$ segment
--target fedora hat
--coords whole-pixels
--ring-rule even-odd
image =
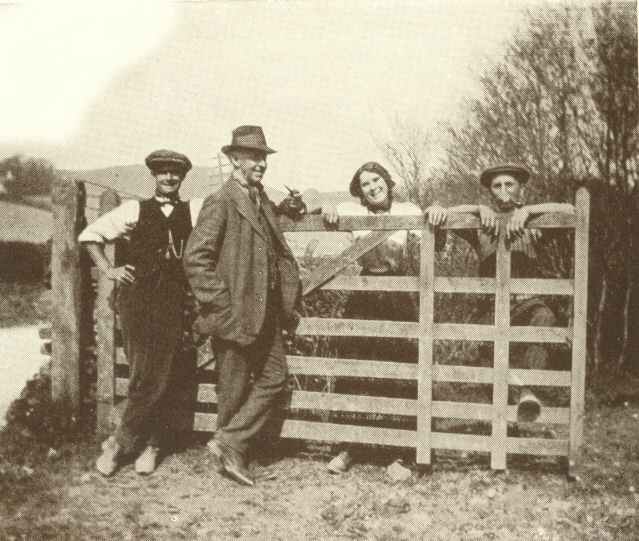
[[[531,175],[530,171],[523,165],[515,163],[499,163],[483,170],[480,175],[479,179],[481,184],[487,188],[489,188],[493,178],[499,175],[504,174],[510,175],[517,179],[521,184],[525,184],[529,179]]]
[[[269,147],[268,147],[262,128],[258,126],[242,125],[232,131],[232,140],[231,144],[223,146],[221,150],[225,155],[236,149],[246,149],[262,151],[267,154],[271,154],[277,152]]]
[[[152,152],[145,158],[145,163],[149,169],[153,172],[162,166],[173,166],[184,173],[187,173],[192,167],[191,161],[189,159],[186,155],[171,150],[161,149]]]

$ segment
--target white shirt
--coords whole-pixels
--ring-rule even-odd
[[[365,271],[375,274],[389,272],[395,272],[400,266],[401,261],[405,259],[409,230],[400,230],[395,232],[382,244],[367,253],[359,259],[359,263]],[[347,216],[382,215],[405,216],[423,216],[422,210],[416,205],[410,202],[398,203],[394,202],[388,211],[381,213],[374,213],[361,204],[347,202],[338,205],[336,209],[338,215]],[[368,235],[371,231],[357,230],[352,232],[354,240]],[[421,231],[417,230],[410,233],[421,237]]]
[[[140,202],[136,200],[130,200],[123,203],[111,211],[103,215],[85,228],[80,234],[78,238],[79,242],[93,242],[103,244],[119,238],[123,238],[128,239],[131,232],[137,225],[139,219],[140,209]],[[193,199],[189,201],[189,207],[192,226],[196,224],[199,213],[203,203],[203,199]],[[163,214],[167,217],[171,215],[175,207],[170,204],[165,204],[160,207]]]
[[[423,212],[418,206],[411,202],[393,202],[389,210],[381,213],[374,213],[364,206],[358,203],[350,202],[346,202],[338,205],[336,211],[339,216],[354,216],[377,215],[406,216],[423,216]],[[392,234],[389,239],[401,245],[405,245],[407,240],[408,231],[404,230],[399,230]],[[352,231],[353,235],[356,239],[364,236],[370,233],[370,231]],[[421,231],[412,231],[410,232],[421,237]]]

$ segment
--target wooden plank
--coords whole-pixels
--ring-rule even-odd
[[[537,295],[572,295],[574,292],[574,281],[571,279],[544,279],[522,278],[511,279],[511,284],[510,289],[512,294]]]
[[[489,325],[444,323],[436,323],[434,326],[434,335],[435,339],[447,340],[457,340],[490,341],[499,338],[501,331],[497,327]],[[509,327],[508,334],[508,339],[512,342],[533,342],[556,343],[564,343],[569,342],[572,336],[572,329],[560,327],[546,327],[518,326],[516,327]]]
[[[510,326],[510,301],[511,253],[506,244],[504,232],[505,228],[501,226],[496,256],[496,284],[495,307],[495,329],[497,333],[494,344],[493,379],[493,410],[491,448],[491,468],[501,470],[506,469],[506,453],[505,446],[507,434],[508,371],[509,365],[509,338],[513,338]]]
[[[564,456],[568,455],[569,445],[569,440],[530,438],[521,438],[509,437],[506,441],[506,452],[511,453],[532,455],[555,456]]]
[[[404,322],[352,319],[307,317],[302,319],[297,330],[297,335],[344,336],[364,336],[406,338],[419,338],[419,322]],[[487,341],[494,340],[500,332],[494,326],[488,325],[444,323],[434,323],[433,328],[433,339]],[[510,340],[514,342],[537,342],[564,343],[570,340],[572,333],[571,329],[560,327],[545,327],[519,326],[510,328]]]
[[[432,448],[438,449],[442,449],[466,451],[485,452],[490,451],[491,447],[491,440],[490,436],[473,435],[453,433],[431,432]]]
[[[115,288],[115,283],[103,274],[99,273],[97,283],[95,305],[97,381],[96,386],[97,418],[97,431],[98,435],[104,435],[111,431],[110,412],[115,396],[114,366],[115,358],[114,331],[114,321],[115,317],[111,304],[111,298]],[[99,216],[109,212],[120,204],[120,198],[114,190],[107,190],[100,196],[99,211]],[[111,243],[104,246],[105,255],[112,265],[115,261],[115,245]]]
[[[562,386],[567,387],[571,385],[572,376],[570,371],[541,370],[535,369],[509,369],[508,382],[510,385],[527,386],[539,385],[540,386]]]
[[[374,444],[404,447],[415,447],[416,432],[407,430],[357,426],[286,419],[282,425],[281,437],[299,439],[323,441],[331,441]],[[194,430],[212,432],[216,429],[216,415],[196,412],[194,420]]]
[[[587,302],[588,290],[588,265],[590,194],[585,187],[580,187],[576,194],[576,226],[574,246],[574,280],[575,286],[573,318],[572,370],[571,400],[570,405],[571,412],[569,446],[569,475],[575,475],[580,448],[583,440],[583,433],[586,363]]]
[[[419,278],[414,276],[394,277],[353,276],[338,275],[320,287],[324,290],[394,291],[419,292]],[[574,291],[574,281],[570,279],[545,279],[517,278],[511,280],[511,294],[540,295],[572,295]],[[496,287],[495,279],[478,277],[451,277],[439,276],[435,278],[434,288],[437,293],[461,293],[494,294]]]
[[[82,312],[81,299],[84,279],[81,261],[80,246],[76,238],[84,224],[84,188],[82,184],[63,178],[58,178],[53,183],[52,192],[53,237],[51,269],[52,273],[52,339],[53,343],[51,369],[51,386],[53,400],[69,400],[72,409],[79,413],[80,401],[80,352],[81,348]]]
[[[127,396],[129,380],[128,378],[114,378],[114,392],[115,396],[124,397],[122,396]]]
[[[493,278],[473,277],[453,277],[439,276],[435,278],[434,287],[436,292],[441,293],[468,293],[491,294],[495,294],[496,283]]]
[[[281,230],[289,233],[298,232],[331,231],[347,232],[354,231],[407,230],[419,230],[423,228],[424,216],[409,216],[372,215],[362,216],[340,216],[337,226],[328,226],[321,215],[307,215],[300,220],[295,221],[282,216],[279,221]],[[525,226],[530,229],[561,228],[574,228],[576,222],[574,214],[565,213],[548,213],[530,219]],[[465,213],[449,214],[447,221],[440,229],[480,229],[479,219],[475,214]],[[508,214],[497,218],[504,221],[509,218]]]
[[[128,360],[125,354],[124,349],[123,347],[116,347],[115,350],[115,364],[128,365]]]
[[[516,278],[511,280],[511,294],[550,295],[572,295],[574,288],[573,280],[565,279],[544,279]],[[435,291],[445,293],[465,293],[494,294],[496,289],[496,281],[492,278],[462,277],[437,277],[435,281]]]
[[[369,336],[403,338],[418,338],[418,323],[414,322],[403,322],[370,320],[306,317],[301,319],[300,323],[296,331],[297,335],[349,336]]]
[[[293,391],[286,409],[305,409],[391,415],[416,416],[418,411],[417,401],[413,399],[402,399],[383,397],[304,391]],[[492,417],[492,404],[438,401],[432,401],[432,417],[490,421]],[[567,424],[569,420],[569,408],[557,408],[543,407],[537,423]],[[199,384],[197,399],[199,403],[217,403],[216,384]],[[508,422],[517,422],[517,406],[508,406],[507,415]],[[121,395],[125,394],[127,382],[123,379],[118,381]]]
[[[419,230],[423,228],[424,216],[409,216],[372,215],[362,216],[340,216],[337,226],[328,226],[321,215],[308,215],[299,220],[295,221],[282,216],[279,221],[281,230],[289,233],[298,232],[331,231],[347,232],[354,231],[406,230]],[[565,213],[548,213],[530,219],[525,226],[530,229],[561,228],[574,228],[576,222],[574,214]],[[449,214],[446,225],[440,226],[441,229],[480,229],[479,219],[475,214],[463,213]],[[509,214],[497,218],[503,221],[508,220]]]
[[[493,368],[471,367],[455,365],[433,365],[433,381],[440,382],[450,382],[489,384],[493,383]]]
[[[432,401],[432,417],[437,418],[450,418],[470,420],[481,420],[490,421],[492,418],[492,404],[445,401]]]
[[[415,380],[417,376],[417,365],[409,363],[349,359],[318,357],[287,356],[288,372],[294,375],[318,375],[323,376],[373,378]]]
[[[419,279],[415,276],[381,276],[377,277],[373,276],[357,276],[337,275],[320,288],[324,290],[347,290],[370,291],[393,291],[416,292],[419,290]]]
[[[418,363],[417,434],[416,461],[418,464],[431,465],[431,415],[433,368],[433,340],[434,294],[435,236],[433,227],[428,224],[424,223],[422,234],[420,261],[419,320]]]
[[[355,241],[352,245],[348,246],[339,256],[330,259],[321,264],[313,270],[311,274],[304,281],[302,287],[303,291],[303,295],[307,295],[346,268],[354,263],[361,257],[368,252],[386,241],[393,233],[393,231],[373,231],[364,237]]]

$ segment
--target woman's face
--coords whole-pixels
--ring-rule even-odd
[[[378,207],[384,205],[387,201],[389,193],[387,184],[383,177],[374,172],[365,171],[360,174],[359,179],[361,193],[366,206],[371,207]]]

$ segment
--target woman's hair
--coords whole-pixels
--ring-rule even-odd
[[[355,197],[359,197],[363,205],[366,206],[361,190],[360,181],[360,175],[364,172],[369,172],[378,174],[385,181],[388,188],[388,194],[389,202],[392,202],[392,190],[396,183],[392,179],[390,174],[387,169],[377,162],[371,161],[363,164],[355,173],[350,184],[350,193]]]

